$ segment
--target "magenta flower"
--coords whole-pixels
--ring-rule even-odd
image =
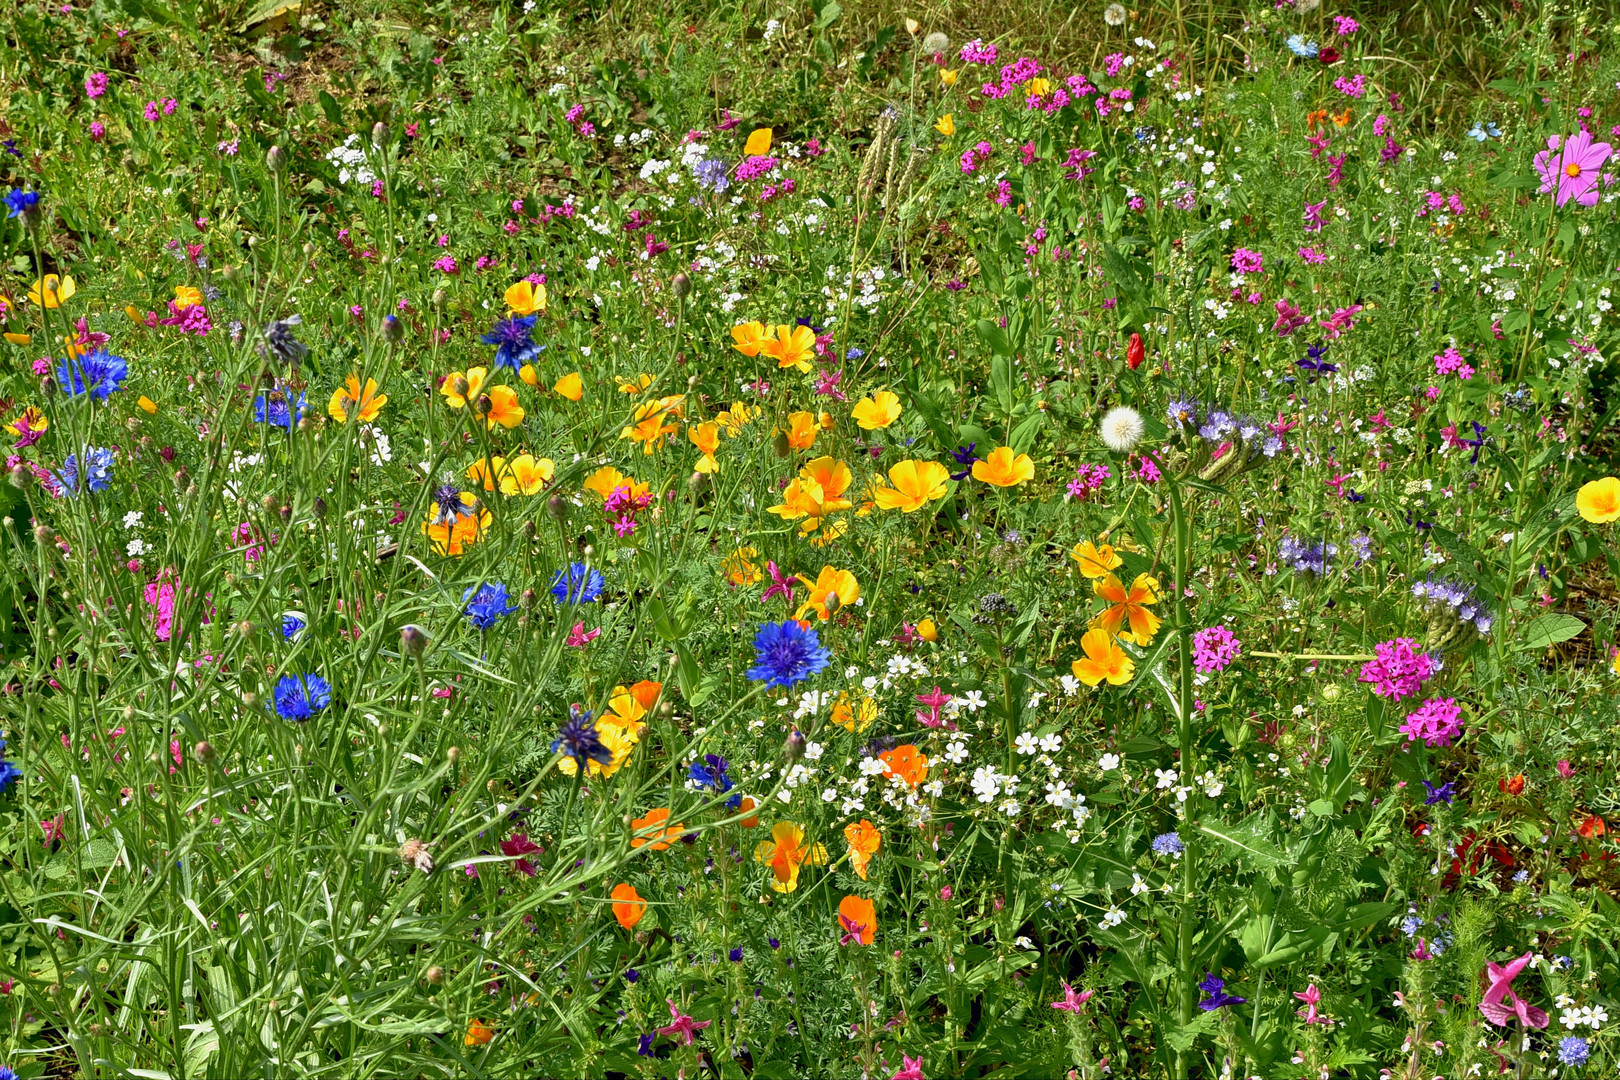
[[[767,601],[775,595],[782,595],[790,606],[793,601],[794,584],[796,580],[792,574],[784,575],[773,561],[768,561],[768,569],[771,575],[773,583],[767,588],[762,596],[762,601]]]
[[[1078,992],[1066,981],[1063,981],[1063,999],[1050,1004],[1053,1009],[1069,1012],[1073,1014],[1081,1013],[1083,1005],[1093,996],[1094,990],[1087,990],[1083,992]]]
[[[1207,674],[1223,671],[1241,653],[1241,643],[1226,626],[1218,624],[1198,631],[1193,636],[1194,663],[1197,671]]]
[[[712,1021],[696,1022],[692,1016],[684,1015],[671,999],[666,999],[673,1019],[670,1025],[657,1029],[657,1034],[675,1039],[688,1047],[693,1042],[694,1034],[710,1025]]]
[[[1562,207],[1572,199],[1583,206],[1593,206],[1600,200],[1597,185],[1600,169],[1610,156],[1613,148],[1607,143],[1594,143],[1590,134],[1584,130],[1565,139],[1559,152],[1560,140],[1558,136],[1549,137],[1547,150],[1537,154],[1533,165],[1542,178],[1541,194],[1555,193],[1555,205]]]
[[[1427,699],[1419,709],[1409,714],[1399,729],[1412,742],[1421,739],[1430,747],[1450,745],[1451,741],[1461,733],[1463,726],[1460,720],[1461,710],[1453,698],[1439,699]]]
[[[1293,996],[1305,1003],[1307,1007],[1296,1012],[1307,1025],[1320,1024],[1325,1025],[1329,1023],[1328,1018],[1319,1012],[1317,1007],[1321,998],[1321,993],[1318,987],[1313,983],[1308,985],[1307,990],[1303,992],[1295,992]]]
[[[922,1057],[912,1058],[903,1054],[903,1066],[892,1075],[890,1080],[925,1080],[922,1071]]]
[[[1489,961],[1485,972],[1489,985],[1478,1008],[1492,1024],[1505,1027],[1516,1017],[1524,1028],[1542,1029],[1548,1026],[1549,1019],[1546,1013],[1529,1005],[1517,997],[1512,988],[1512,983],[1532,959],[1534,953],[1528,952],[1503,966]]]

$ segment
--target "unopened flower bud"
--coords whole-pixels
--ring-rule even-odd
[[[452,384],[452,388],[458,397],[465,398],[470,389],[470,385],[467,379],[461,375],[457,375]]]
[[[559,523],[565,521],[568,515],[568,506],[565,500],[559,495],[553,495],[547,501],[546,506],[547,512],[552,519]]]
[[[538,530],[536,524],[532,521],[527,520],[523,522],[520,531],[525,540],[532,542],[536,539]]]
[[[1336,702],[1340,699],[1342,691],[1338,685],[1333,683],[1329,683],[1322,688],[1320,692],[1321,699],[1324,703],[1331,704]]]
[[[447,750],[447,761],[453,765],[459,762],[461,754],[459,747],[453,746]]]
[[[403,325],[395,315],[389,314],[382,321],[382,334],[385,340],[391,343],[397,343],[402,340],[404,329]]]
[[[196,743],[193,749],[193,758],[204,764],[211,764],[217,757],[217,752],[210,742],[203,740]]]
[[[283,171],[286,165],[287,156],[285,151],[279,146],[273,146],[266,152],[266,166],[273,173],[279,173]]]
[[[26,488],[32,477],[31,472],[24,466],[19,464],[10,471],[9,476],[10,483],[18,489]]]
[[[414,625],[407,625],[401,629],[400,636],[402,652],[406,655],[415,658],[419,658],[425,653],[429,640],[425,632],[420,628]]]
[[[476,401],[475,406],[475,415],[482,417],[487,416],[491,410],[493,406],[492,398],[487,394],[481,394]]]
[[[530,588],[524,590],[520,597],[520,603],[524,610],[530,611],[534,610],[537,604],[537,595],[534,589]]]
[[[443,968],[437,965],[433,965],[428,968],[424,974],[425,980],[430,984],[435,986],[442,985],[445,979],[445,973]]]
[[[772,449],[774,456],[780,459],[790,456],[791,448],[787,433],[779,430],[773,435],[772,444]]]
[[[694,496],[699,496],[706,492],[711,484],[708,474],[694,471],[688,479],[688,491]]]
[[[54,530],[48,525],[40,524],[35,527],[34,532],[35,539],[38,544],[42,546],[46,546],[50,544],[54,537]]]
[[[830,592],[825,596],[824,605],[829,615],[835,614],[841,608],[841,602],[840,598],[836,592]]]
[[[254,631],[254,624],[248,620],[242,620],[237,627],[237,631],[242,638],[250,638]]]
[[[434,308],[438,309],[442,309],[445,305],[447,297],[444,289],[440,288],[435,290],[431,297],[431,303]]]
[[[52,395],[56,392],[57,384],[55,380],[52,376],[47,374],[40,379],[40,389],[42,394],[48,396]]]
[[[314,501],[312,507],[312,512],[317,519],[324,519],[327,513],[327,505],[323,498],[317,497]]]
[[[693,290],[691,278],[684,272],[679,272],[674,277],[672,283],[672,290],[677,297],[683,299],[689,296]]]
[[[802,759],[806,749],[806,739],[802,732],[794,728],[785,741],[784,754],[787,764],[792,765]]]
[[[377,149],[381,149],[385,147],[389,139],[389,130],[387,125],[380,120],[374,124],[371,134],[372,143]]]

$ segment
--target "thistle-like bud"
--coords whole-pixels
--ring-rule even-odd
[[[19,464],[10,471],[9,476],[10,483],[16,488],[23,489],[27,487],[32,478],[32,473],[24,466]]]
[[[196,743],[193,749],[194,758],[205,765],[210,764],[217,759],[217,752],[210,742],[203,740]]]
[[[437,965],[428,967],[424,975],[425,980],[431,985],[437,986],[442,985],[445,979],[445,973],[443,968]]]
[[[401,649],[404,654],[414,659],[418,659],[424,654],[429,642],[427,634],[420,628],[414,625],[407,625],[401,629],[400,635]]]
[[[40,379],[40,389],[42,394],[46,396],[54,395],[57,389],[57,385],[56,381],[51,375],[47,374]]]
[[[447,761],[453,765],[459,762],[461,754],[459,747],[453,746],[447,750]]]
[[[458,374],[456,378],[452,384],[452,388],[459,397],[465,398],[470,388],[470,384],[464,376]]]
[[[383,121],[377,121],[372,128],[371,137],[373,146],[378,149],[382,149],[387,145],[389,138],[389,128]]]
[[[707,491],[710,485],[710,480],[707,473],[695,472],[690,475],[687,486],[689,493],[695,497],[700,496]]]
[[[553,495],[547,501],[546,506],[547,512],[554,521],[561,523],[568,518],[568,503],[559,495]]]
[[[793,765],[802,759],[806,749],[807,741],[801,730],[793,729],[785,741],[784,750],[784,755],[787,765]]]
[[[286,168],[287,153],[278,145],[271,147],[266,154],[266,166],[273,173],[280,173]]]
[[[690,277],[684,272],[678,272],[672,280],[672,290],[677,297],[683,299],[691,295],[693,287]]]
[[[520,603],[524,610],[531,611],[535,609],[537,602],[537,594],[533,588],[527,588],[520,596]]]
[[[824,605],[829,615],[835,614],[841,607],[841,600],[836,592],[829,592],[825,598]]]
[[[327,505],[323,498],[317,497],[314,501],[312,507],[313,515],[318,519],[325,519],[327,512]]]
[[[523,523],[520,531],[525,540],[531,542],[536,539],[538,530],[536,524],[532,521],[526,520]]]
[[[493,406],[492,398],[487,394],[481,394],[475,402],[475,415],[481,418],[487,416],[491,410]]]
[[[40,524],[35,527],[34,532],[34,536],[37,543],[42,546],[47,546],[53,542],[55,534],[53,529],[49,525]]]
[[[444,288],[437,288],[431,296],[431,303],[434,308],[438,309],[442,309],[445,305],[447,298]]]

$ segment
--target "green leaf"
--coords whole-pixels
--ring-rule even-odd
[[[1252,966],[1257,969],[1294,962],[1322,946],[1333,931],[1324,926],[1318,926],[1306,931],[1289,934],[1285,943],[1253,962]]]
[[[1537,618],[1524,627],[1516,649],[1523,650],[1544,648],[1576,637],[1586,629],[1586,624],[1575,616],[1562,613],[1548,613]]]
[[[1292,863],[1286,852],[1271,842],[1257,835],[1253,823],[1238,827],[1229,826],[1217,820],[1202,822],[1197,828],[1202,833],[1227,844],[1241,852],[1243,857],[1263,870]]]
[[[989,319],[981,319],[976,322],[976,331],[983,342],[997,355],[1010,357],[1013,353],[1012,345],[1004,330],[994,321]]]
[[[1172,1017],[1167,1017],[1163,1031],[1165,1040],[1171,1048],[1180,1053],[1184,1053],[1192,1048],[1199,1035],[1215,1033],[1219,1015],[1215,1012],[1202,1012],[1185,1025],[1181,1025]]]
[[[331,94],[325,90],[321,90],[318,96],[319,102],[326,119],[335,126],[343,126],[343,118],[341,106]]]

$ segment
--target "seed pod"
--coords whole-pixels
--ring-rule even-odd
[[[790,455],[791,451],[787,433],[779,430],[773,435],[772,448],[774,456],[778,458],[786,458]]]
[[[193,749],[194,758],[204,764],[210,764],[217,759],[217,752],[210,742],[203,740],[196,743]]]
[[[836,592],[829,592],[825,598],[824,605],[829,615],[835,614],[841,607],[841,600]]]
[[[547,512],[554,521],[561,523],[565,521],[568,515],[568,503],[559,495],[553,495],[547,501],[546,506]]]

